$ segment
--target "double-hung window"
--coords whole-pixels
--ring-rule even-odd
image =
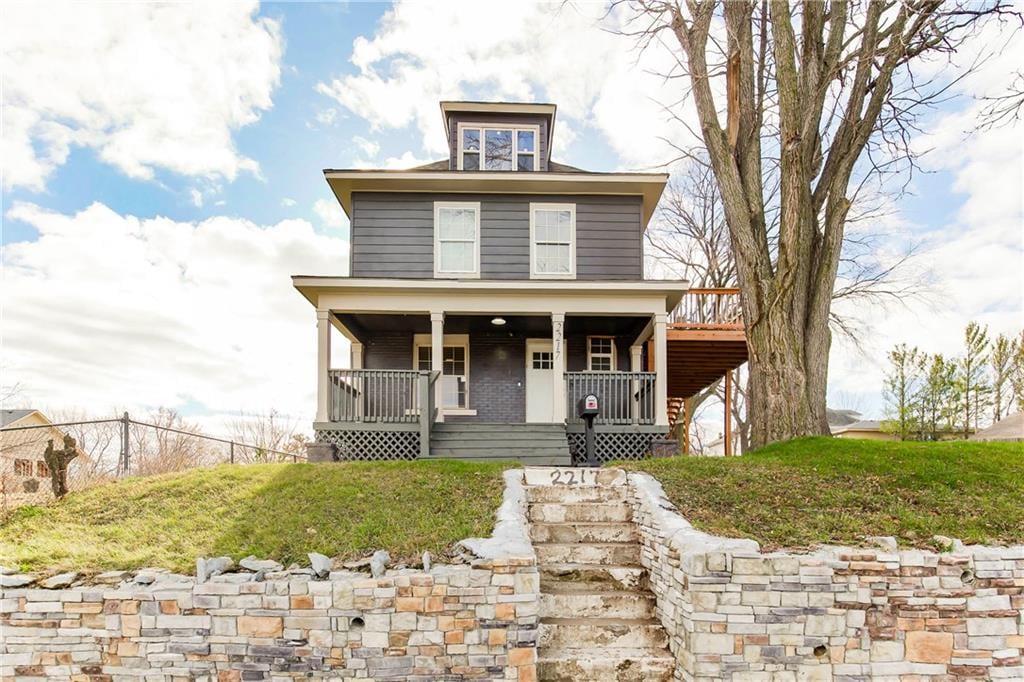
[[[434,273],[436,277],[470,278],[479,277],[480,229],[480,204],[476,202],[434,202]]]
[[[587,338],[587,363],[588,371],[605,371],[610,372],[615,370],[615,343],[613,337],[597,336],[591,336]]]
[[[531,278],[573,279],[576,273],[575,252],[575,237],[576,217],[574,204],[562,204],[530,203],[530,231],[531,239],[530,248]]]
[[[492,127],[460,124],[458,129],[459,141],[459,169],[468,171],[491,170],[505,170],[532,171],[537,170],[537,140],[540,132],[538,126],[516,127]]]
[[[445,335],[442,351],[442,371],[440,379],[442,390],[442,408],[455,409],[468,409],[468,377],[469,359],[468,336],[460,335]],[[414,351],[417,370],[432,370],[432,350],[429,334],[416,334],[414,340]]]

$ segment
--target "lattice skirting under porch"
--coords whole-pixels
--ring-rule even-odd
[[[665,440],[666,433],[627,431],[618,432],[602,431],[598,428],[595,434],[595,453],[599,462],[604,463],[617,460],[632,460],[645,458],[652,455],[652,442]],[[570,431],[567,435],[572,460],[574,465],[582,464],[586,461],[585,434],[581,431],[576,432]]]
[[[316,442],[330,443],[336,446],[338,458],[343,461],[351,461],[414,460],[418,458],[420,447],[419,431],[361,430],[318,430],[315,431]]]

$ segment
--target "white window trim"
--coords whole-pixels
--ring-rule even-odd
[[[611,345],[610,363],[611,369],[606,371],[614,372],[617,371],[617,349],[615,337],[606,335],[594,335],[586,337],[587,365],[587,371],[605,371],[605,370],[596,370],[592,369],[592,359],[594,355],[591,350],[591,339],[611,339]],[[605,357],[608,355],[600,352],[597,357]]]
[[[480,232],[481,214],[481,202],[449,202],[435,201],[434,206],[434,251],[433,255],[434,265],[434,278],[468,279],[473,278],[480,279],[480,250],[481,236]],[[466,209],[473,209],[475,213],[474,248],[474,271],[440,271],[440,245],[439,216],[440,210],[445,208]]]
[[[464,348],[465,360],[466,402],[466,408],[447,407],[440,410],[446,415],[476,416],[477,411],[470,408],[470,374],[471,368],[469,334],[445,334],[441,344],[446,347],[456,346]],[[419,348],[432,346],[432,334],[413,334],[412,367],[417,370],[419,366]]]
[[[480,131],[480,165],[479,172],[496,172],[486,169],[484,156],[485,130],[511,130],[513,134],[513,149],[512,170],[503,172],[529,172],[527,171],[518,171],[518,140],[517,131],[525,130],[534,132],[534,149],[532,153],[534,157],[533,171],[539,170],[540,166],[540,125],[524,125],[478,124],[470,122],[460,122],[457,127],[457,170],[464,170],[463,157],[464,153],[463,144],[463,129],[474,129]]]
[[[565,203],[537,203],[531,202],[529,206],[530,250],[530,279],[576,279],[576,205]],[[569,273],[538,273],[537,268],[537,248],[535,214],[537,210],[569,210],[571,222],[569,248],[570,261],[569,265],[570,269]]]

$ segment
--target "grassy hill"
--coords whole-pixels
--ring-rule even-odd
[[[767,550],[825,543],[859,544],[869,535],[892,535],[903,544],[922,547],[933,546],[932,535],[960,538],[969,543],[1024,543],[1024,444],[965,442],[925,443],[809,438],[770,446],[739,458],[676,458],[635,463],[627,467],[647,471],[660,480],[672,501],[695,527],[714,534],[755,539]]]
[[[315,551],[331,556],[357,557],[377,549],[388,549],[394,559],[419,556],[426,549],[437,555],[462,538],[490,535],[503,490],[502,471],[512,465],[438,461],[379,463],[230,465],[151,477],[128,479],[71,495],[55,505],[20,509],[0,525],[0,564],[47,572],[70,569],[87,570],[157,566],[192,573],[197,556],[228,555],[238,559],[250,554],[283,562],[307,562],[306,552]]]

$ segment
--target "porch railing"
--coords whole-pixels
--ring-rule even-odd
[[[655,372],[591,372],[565,372],[567,404],[566,414],[568,423],[581,423],[582,419],[578,417],[577,403],[584,395],[591,394],[598,396],[600,403],[600,413],[595,423],[602,424],[629,425],[627,424],[650,425],[655,424]]]
[[[740,302],[740,290],[736,288],[701,288],[688,290],[678,305],[669,315],[669,323],[678,328],[739,330],[744,327]]]
[[[418,423],[424,407],[428,417],[432,418],[432,393],[428,386],[433,383],[432,373],[412,370],[358,369],[335,369],[329,371],[331,387],[331,403],[330,418],[332,422],[411,423]]]

